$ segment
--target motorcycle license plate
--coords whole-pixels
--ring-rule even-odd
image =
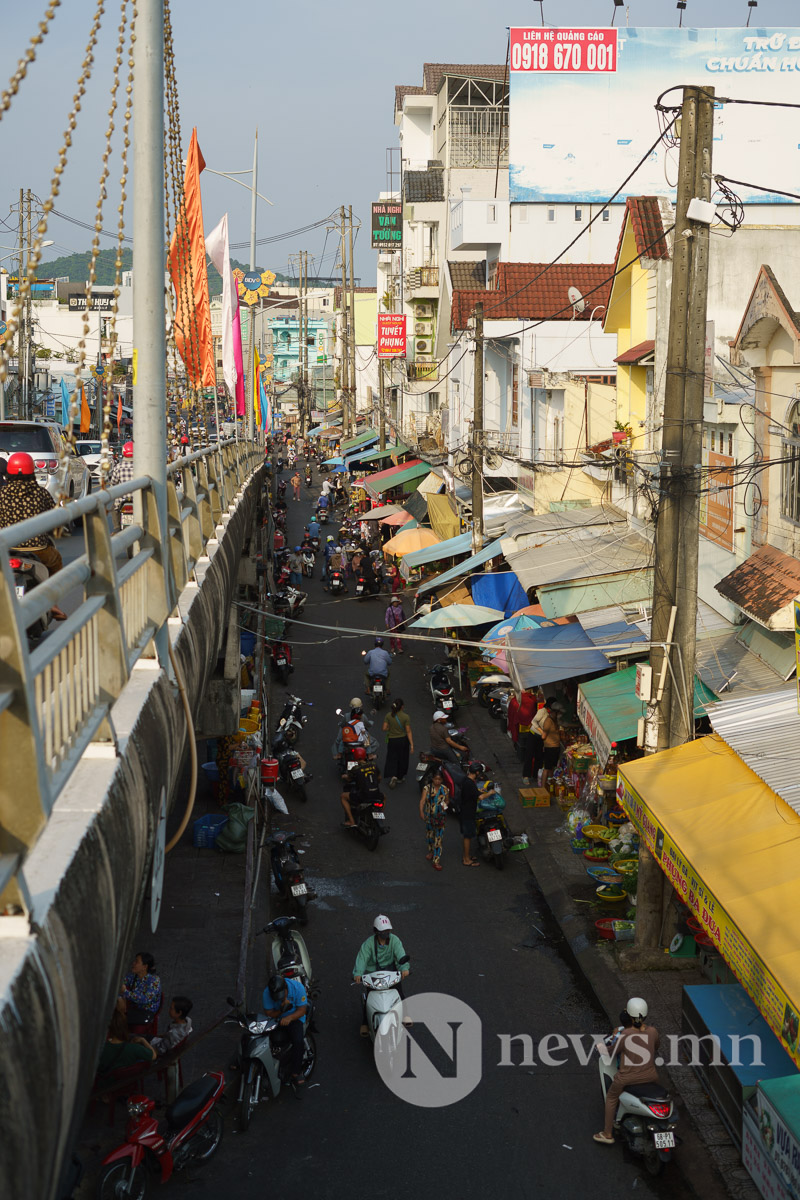
[[[358,595],[362,594],[363,590],[364,590],[362,585],[358,584],[356,587],[355,592],[356,590],[356,595]]]
[[[133,514],[123,512],[121,515],[121,526],[130,526],[133,522]]]
[[[492,842],[498,841],[502,839],[502,834],[501,830],[497,829],[491,829],[487,831],[487,841]]]
[[[308,890],[305,883],[291,885],[291,894],[295,897],[306,895]]]
[[[24,597],[25,593],[25,589],[24,585],[15,585],[15,590],[16,596],[20,599]]]
[[[382,684],[376,683],[374,686],[374,692],[377,694],[383,694],[384,689]]]
[[[295,780],[304,779],[304,773],[302,769],[298,768],[291,771],[291,778]]]
[[[281,667],[287,665],[287,661],[285,658],[281,657],[277,659],[277,665]]]
[[[373,812],[373,818],[376,820],[385,820],[385,813],[381,812]]]
[[[655,1149],[669,1149],[675,1147],[675,1136],[673,1132],[669,1131],[653,1133]]]

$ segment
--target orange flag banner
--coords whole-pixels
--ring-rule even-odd
[[[91,415],[87,400],[84,386],[81,383],[81,408],[80,433],[88,433],[91,428]]]
[[[119,430],[122,417],[122,405],[121,392],[118,400],[117,415],[117,428],[119,432]]]
[[[184,201],[169,251],[169,268],[176,296],[174,331],[175,343],[185,365],[190,382],[197,387],[216,387],[216,377],[214,357],[200,183],[200,175],[206,164],[199,147],[196,127],[193,131],[188,153],[184,182]]]

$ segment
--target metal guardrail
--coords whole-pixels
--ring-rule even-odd
[[[152,481],[146,475],[0,530],[0,744],[3,754],[0,794],[0,917],[29,909],[17,871],[48,819],[54,803],[90,743],[114,740],[108,717],[135,664],[174,611],[179,596],[232,502],[263,459],[263,449],[249,443],[231,441],[189,454],[167,467],[167,529],[161,529]],[[37,535],[46,534],[80,518],[83,523],[85,553],[21,598],[17,598],[9,558],[13,548]],[[74,612],[31,649],[28,634],[30,627],[77,586],[83,587],[83,600]],[[107,518],[116,500],[133,495],[135,523],[112,535]]]

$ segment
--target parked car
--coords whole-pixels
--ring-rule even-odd
[[[0,425],[0,456],[6,459],[14,452],[27,452],[34,458],[37,482],[46,487],[56,501],[62,494],[69,499],[81,499],[90,494],[92,483],[91,473],[84,459],[74,451],[57,423],[48,421],[2,421]]]

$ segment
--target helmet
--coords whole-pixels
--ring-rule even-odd
[[[333,543],[334,539],[332,535],[328,535],[326,538],[326,542],[329,543]]]
[[[376,637],[374,643],[375,647],[382,647],[384,644],[384,639],[381,637]]]
[[[188,436],[183,436],[181,439],[181,445],[187,445],[189,444],[189,440]]]
[[[273,974],[268,981],[268,988],[270,995],[278,1004],[282,1004],[288,990],[288,986],[285,978],[279,974]]]
[[[481,774],[484,770],[484,764],[477,760],[469,762],[466,769],[468,773]]]
[[[640,997],[634,997],[628,1000],[626,1008],[627,1014],[636,1022],[642,1022],[648,1013],[648,1007],[646,1002]]]
[[[122,448],[122,456],[126,458],[132,458],[134,451],[134,443],[131,441],[127,441]]]
[[[30,454],[23,452],[15,452],[9,456],[6,466],[8,476],[14,476],[33,477],[35,473],[34,461]]]
[[[301,547],[300,545],[296,545],[294,548],[295,553],[296,552],[300,552],[301,551]]]
[[[442,720],[447,720],[447,716],[446,713],[440,710],[438,710],[433,713],[433,721]]]
[[[363,707],[363,703],[360,698],[356,697],[350,700],[350,709],[361,710]]]
[[[392,924],[388,917],[384,915],[378,915],[375,919],[373,926],[375,932],[380,933],[390,932],[392,929]]]

